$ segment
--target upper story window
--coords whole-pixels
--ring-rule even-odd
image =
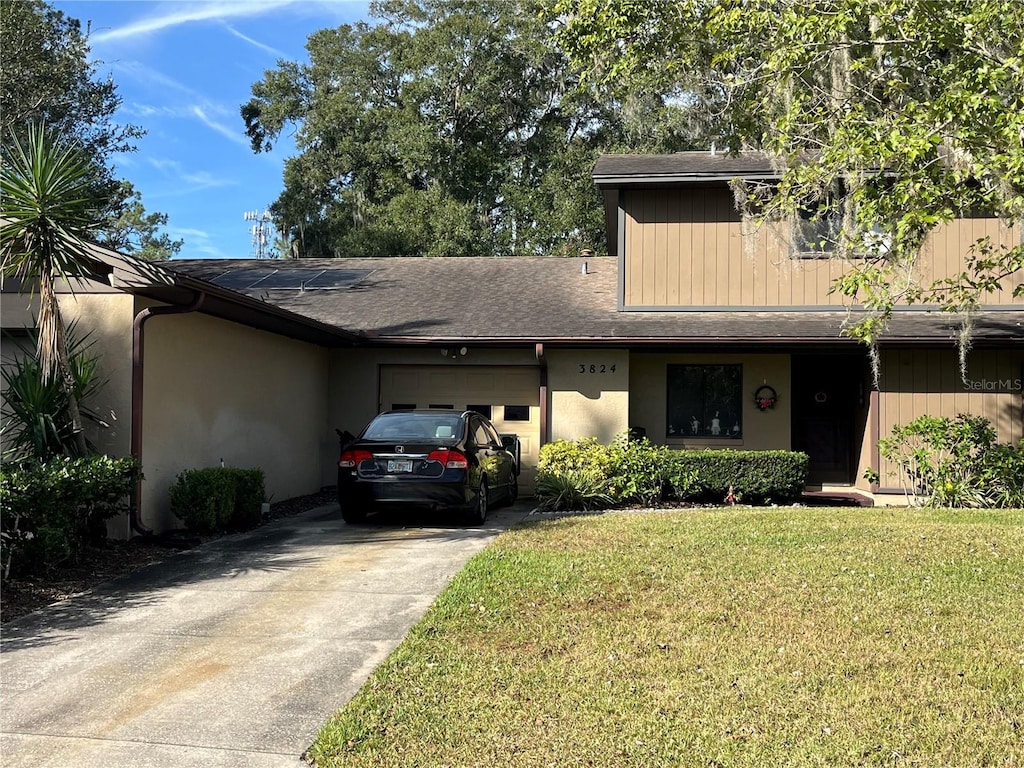
[[[841,208],[827,201],[817,208],[802,208],[795,218],[792,249],[794,258],[829,258],[837,254],[840,249],[840,240],[844,237]],[[856,258],[868,258],[885,255],[891,249],[891,234],[881,227],[877,225],[847,240],[847,255]]]
[[[828,258],[834,255],[837,250],[842,227],[841,212],[832,205],[825,203],[819,208],[802,208],[794,218],[793,241],[793,257],[798,258]]]
[[[742,437],[742,365],[667,365],[667,416],[666,435],[670,437],[727,438],[737,439]]]

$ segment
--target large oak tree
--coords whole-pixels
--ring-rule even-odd
[[[590,173],[599,151],[672,151],[702,143],[686,109],[652,89],[619,99],[581,87],[554,39],[555,24],[545,23],[534,0],[388,0],[370,5],[375,22],[318,31],[308,39],[309,64],[282,62],[252,87],[253,98],[241,109],[255,151],[265,150],[286,130],[294,130],[299,154],[286,162],[283,192],[271,208],[278,230],[287,234],[299,256],[575,254],[583,248],[603,248],[603,218]]]

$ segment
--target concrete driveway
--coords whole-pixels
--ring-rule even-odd
[[[5,766],[74,766],[78,768],[121,766],[295,768],[326,718],[354,695],[370,673],[396,646],[454,574],[502,530],[525,517],[531,505],[522,501],[511,508],[492,511],[486,526],[474,528],[396,520],[346,527],[334,505],[275,522],[250,533],[225,537],[108,584],[92,592],[4,625],[0,650],[0,761]]]

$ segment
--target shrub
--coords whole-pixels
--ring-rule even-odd
[[[580,469],[567,469],[563,471],[549,469],[538,474],[537,487],[537,495],[540,500],[539,505],[542,509],[558,511],[571,510],[590,510],[606,508],[613,505],[613,497],[608,491],[608,484],[595,473]]]
[[[542,475],[546,470],[552,469],[562,472],[573,470],[583,470],[594,473],[599,478],[607,479],[614,471],[615,459],[610,446],[603,445],[594,438],[586,438],[574,441],[558,440],[546,444],[541,448],[538,464],[538,470]]]
[[[129,496],[142,474],[135,459],[98,456],[82,458],[59,457],[40,463],[5,464],[0,471],[0,508],[2,516],[0,537],[4,577],[13,572],[29,572],[49,569],[67,560],[77,558],[88,541],[105,536],[103,521],[127,509]]]
[[[654,504],[663,498],[668,476],[670,449],[664,446],[655,446],[646,437],[635,440],[624,439],[621,435],[613,444],[610,452],[613,460],[609,482],[613,497],[617,503],[638,503],[646,505]]]
[[[899,466],[901,482],[907,495],[930,506],[945,507],[1019,506],[1024,504],[1024,440],[1017,446],[997,443],[995,430],[987,418],[961,414],[955,418],[923,416],[905,425],[895,425],[890,436],[879,441],[880,452],[883,457]]]
[[[747,502],[787,501],[799,498],[806,487],[809,459],[805,453],[786,451],[747,451],[722,449],[718,450],[692,450],[670,451],[668,455],[671,466],[667,476],[681,479],[671,481],[677,497],[681,500],[722,502],[732,488],[735,495]]]
[[[246,530],[257,526],[261,521],[261,507],[265,497],[265,479],[263,469],[255,468],[250,469],[232,468],[225,468],[234,479],[235,488],[234,507],[229,523],[229,527],[240,530]]]
[[[601,493],[609,495],[609,506],[636,503],[651,505],[666,499],[722,502],[732,492],[735,497],[754,502],[783,501],[799,498],[806,484],[809,459],[806,454],[786,451],[678,450],[652,444],[645,438],[631,441],[619,436],[611,446],[603,446],[592,438],[578,441],[558,441],[541,447],[537,492],[543,506],[547,503],[548,494],[558,493],[563,499],[569,496],[566,484],[582,487],[597,485]]]
[[[170,504],[172,513],[184,522],[187,529],[199,533],[209,533],[224,527],[230,518],[234,508],[235,485],[232,478],[221,468],[187,469],[178,475],[175,482],[170,488]]]
[[[199,533],[207,533],[228,528],[243,530],[254,527],[260,522],[260,508],[265,495],[263,470],[257,468],[247,469],[228,467],[207,468],[186,470],[179,474],[170,490],[170,501],[172,513],[184,522],[189,530]]]
[[[1009,444],[995,444],[986,452],[980,471],[982,487],[988,488],[988,500],[995,506],[1006,508],[1024,508],[1024,438],[1015,445]]]

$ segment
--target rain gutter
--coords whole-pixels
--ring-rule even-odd
[[[132,377],[131,402],[131,455],[142,467],[143,437],[143,414],[144,334],[145,322],[153,316],[195,312],[203,305],[206,295],[203,291],[198,291],[193,301],[187,305],[158,306],[146,308],[137,313],[133,321]],[[154,531],[143,524],[141,520],[142,496],[142,480],[141,475],[135,486],[130,505],[130,522],[132,530],[144,536],[152,535]]]

